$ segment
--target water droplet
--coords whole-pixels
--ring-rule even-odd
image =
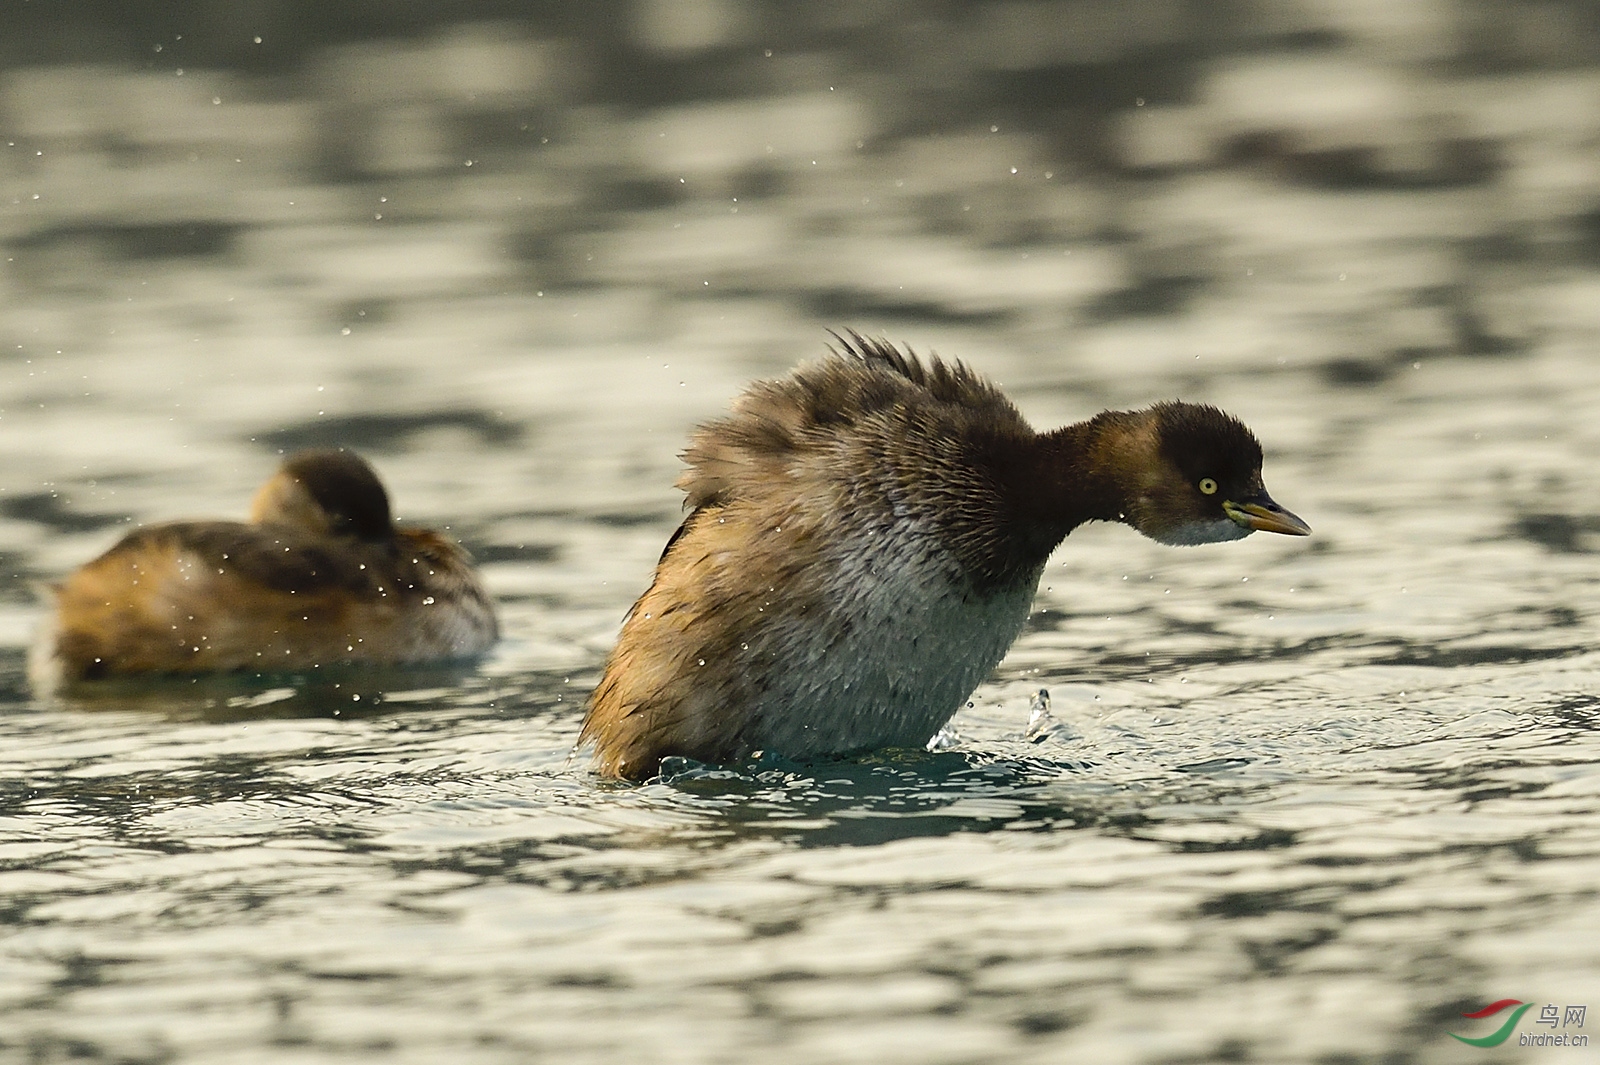
[[[1048,690],[1041,688],[1031,697],[1029,719],[1025,737],[1028,742],[1038,743],[1046,739],[1054,727],[1055,722],[1050,711],[1051,700]]]

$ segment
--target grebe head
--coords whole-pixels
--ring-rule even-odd
[[[381,542],[393,538],[394,530],[386,491],[372,468],[360,457],[346,451],[322,450],[302,452],[291,456],[259,490],[252,503],[250,517],[252,523],[290,525],[322,535],[344,536],[370,542]]]
[[[1135,458],[1134,490],[1129,493],[1125,521],[1146,536],[1169,545],[1190,545],[1243,538],[1255,530],[1308,536],[1311,527],[1272,500],[1261,481],[1262,449],[1254,434],[1238,420],[1210,405],[1165,401],[1146,412],[1145,431],[1133,435],[1142,454]]]

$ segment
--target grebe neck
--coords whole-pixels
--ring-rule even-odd
[[[1131,502],[1142,490],[1149,461],[1157,446],[1154,427],[1146,412],[1107,411],[1083,422],[1065,426],[1026,441],[1010,488],[1023,524],[1034,527],[1036,537],[1049,543],[1046,553],[1077,526],[1090,521],[1126,521]]]

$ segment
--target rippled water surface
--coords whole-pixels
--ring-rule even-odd
[[[994,102],[1060,92],[1059,70],[1134,85],[1121,62],[1025,51],[1045,75],[974,60],[974,89],[948,64],[888,80],[852,52],[822,49],[705,89],[690,58],[665,59],[664,100],[606,99],[604,70],[567,83],[562,38],[482,26],[320,52],[292,79],[130,66],[23,65],[6,74],[0,297],[0,1061],[184,1063],[317,1061],[1418,1062],[1582,1059],[1593,1049],[1461,1046],[1499,1022],[1460,1017],[1498,999],[1592,1007],[1586,1023],[1519,1029],[1596,1034],[1600,1004],[1600,356],[1600,77],[1576,62],[1447,70],[1313,52],[1289,25],[1283,51],[1187,58],[1184,87],[1074,110],[1074,126]],[[894,751],[828,764],[689,768],[639,787],[600,784],[571,749],[602,658],[678,516],[676,451],[750,379],[780,373],[847,326],[962,358],[1002,382],[1036,426],[1180,394],[1237,412],[1266,442],[1268,485],[1316,534],[1171,550],[1116,526],[1079,529],[1051,560],[1026,634],[934,752]],[[22,658],[39,611],[31,590],[107,548],[131,524],[183,516],[238,516],[283,449],[332,443],[372,457],[405,520],[449,527],[480,560],[503,615],[504,641],[477,668],[111,685],[53,702],[29,695]],[[1303,108],[1275,85],[1360,86]],[[917,92],[954,110],[935,130],[917,116]],[[504,50],[546,79],[496,75]],[[1034,8],[995,4],[991,35]]]

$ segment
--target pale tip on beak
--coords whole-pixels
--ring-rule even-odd
[[[1264,531],[1299,536],[1311,535],[1311,527],[1297,516],[1278,505],[1264,494],[1244,503],[1224,502],[1223,509],[1227,516],[1238,525],[1253,531]]]

